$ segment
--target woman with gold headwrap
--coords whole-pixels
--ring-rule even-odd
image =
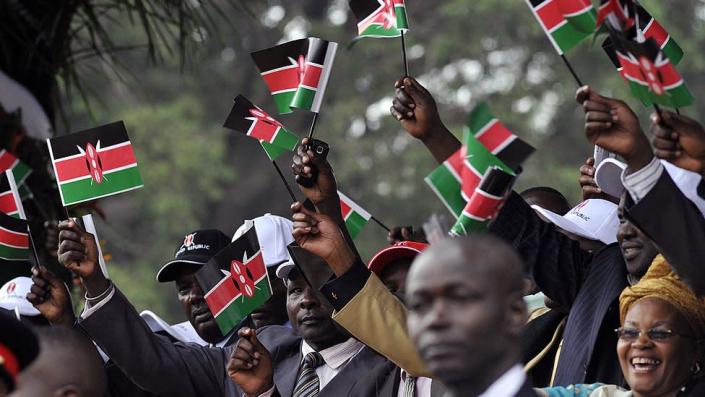
[[[702,392],[705,382],[703,377],[705,328],[705,301],[698,298],[673,272],[660,254],[654,261],[646,275],[635,285],[624,290],[620,297],[620,316],[622,327],[616,330],[618,337],[617,352],[623,375],[631,390],[625,390],[613,385],[596,384],[549,388],[538,390],[539,395],[553,397],[658,397],[705,396]]]

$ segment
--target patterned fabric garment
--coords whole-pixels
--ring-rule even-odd
[[[546,397],[633,397],[633,392],[622,389],[615,385],[606,385],[598,383],[588,385],[586,384],[572,385],[565,387],[556,387],[540,389],[536,389],[539,396]]]
[[[325,363],[320,353],[316,352],[311,352],[304,357],[303,361],[293,394],[294,397],[313,397],[317,396],[320,390],[320,381],[315,371],[316,368]]]

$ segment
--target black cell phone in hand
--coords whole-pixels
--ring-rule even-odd
[[[317,139],[312,139],[308,142],[310,143],[303,148],[306,153],[309,149],[313,152],[315,157],[319,159],[326,160],[330,149],[329,145],[325,142]],[[310,164],[311,170],[311,178],[305,178],[299,175],[297,175],[295,179],[298,184],[307,188],[314,186],[318,175],[318,169],[314,166]]]

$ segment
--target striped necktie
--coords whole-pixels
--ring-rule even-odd
[[[324,364],[323,357],[317,352],[311,352],[304,357],[293,393],[293,397],[313,397],[317,396],[320,390],[320,383],[319,378],[315,371],[316,368]]]
[[[411,376],[408,374],[404,374],[406,375],[404,379],[404,397],[416,397],[416,392],[415,388],[416,382],[416,377]]]

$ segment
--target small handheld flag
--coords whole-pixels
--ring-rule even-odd
[[[247,232],[218,253],[202,268],[195,273],[196,280],[205,292],[205,300],[223,335],[227,334],[241,321],[269,299],[272,294],[272,290],[254,224]]]
[[[0,212],[0,259],[10,261],[29,261],[29,240],[28,225],[26,220],[16,218]]]
[[[250,53],[274,99],[279,113],[290,113],[294,107],[316,113],[320,111],[328,81],[330,76],[336,53],[338,44],[317,38],[308,38],[291,41],[270,48]]]
[[[224,124],[224,127],[240,132],[252,138],[258,139],[268,156],[273,161],[285,151],[293,151],[298,143],[299,139],[295,134],[289,131],[280,123],[263,110],[252,103],[242,95],[238,95],[235,99],[230,113]]]
[[[512,189],[516,176],[506,172],[500,168],[494,166],[489,168],[476,188],[463,210],[461,215],[451,230],[451,235],[465,235],[475,232],[482,232],[486,230],[492,220],[500,209],[506,198],[508,192]]]
[[[360,37],[385,38],[401,36],[409,27],[406,14],[406,10],[404,0],[350,0],[349,5],[357,21],[358,33]]]
[[[536,149],[511,132],[502,122],[493,115],[489,107],[486,103],[480,103],[473,110],[468,117],[465,128],[471,133],[494,155],[508,165],[513,168],[523,163]]]
[[[614,62],[615,58],[621,67],[620,73],[628,83],[632,94],[647,106],[654,104],[678,108],[684,107],[693,103],[694,99],[683,79],[674,66],[661,50],[659,46],[654,39],[649,39],[641,43],[627,39],[622,33],[610,29],[610,42],[602,46]]]
[[[143,184],[133,149],[123,122],[119,121],[114,123],[47,140],[48,145],[63,205],[68,206],[140,188]]]
[[[514,134],[500,121],[492,114],[488,106],[484,103],[480,103],[473,110],[468,117],[464,133],[464,146],[451,156],[441,165],[425,178],[426,182],[456,218],[460,216],[467,201],[474,191],[489,166],[496,166],[513,175],[513,169],[517,168],[535,151],[533,147]]]
[[[364,209],[343,193],[338,191],[341,209],[341,214],[351,238],[355,239],[371,218],[371,214]]]
[[[597,18],[595,10],[590,0],[526,0],[534,15],[549,38],[557,52],[562,55],[577,45],[585,39],[594,33]]]
[[[0,212],[12,217],[22,219],[26,219],[22,203],[15,183],[14,176],[11,170],[7,170],[4,172],[0,173]]]
[[[14,178],[18,187],[22,186],[31,173],[32,171],[28,165],[21,161],[11,153],[4,149],[0,149],[0,171],[11,170],[14,176]]]
[[[456,218],[459,217],[465,205],[465,201],[462,196],[461,191],[463,160],[462,153],[462,149],[459,149],[426,177],[425,181],[448,209]]]
[[[633,0],[600,0],[600,4],[598,8],[597,15],[596,27],[600,28],[606,20],[612,29],[628,30],[634,23],[634,17],[630,11],[634,8],[634,4]]]

